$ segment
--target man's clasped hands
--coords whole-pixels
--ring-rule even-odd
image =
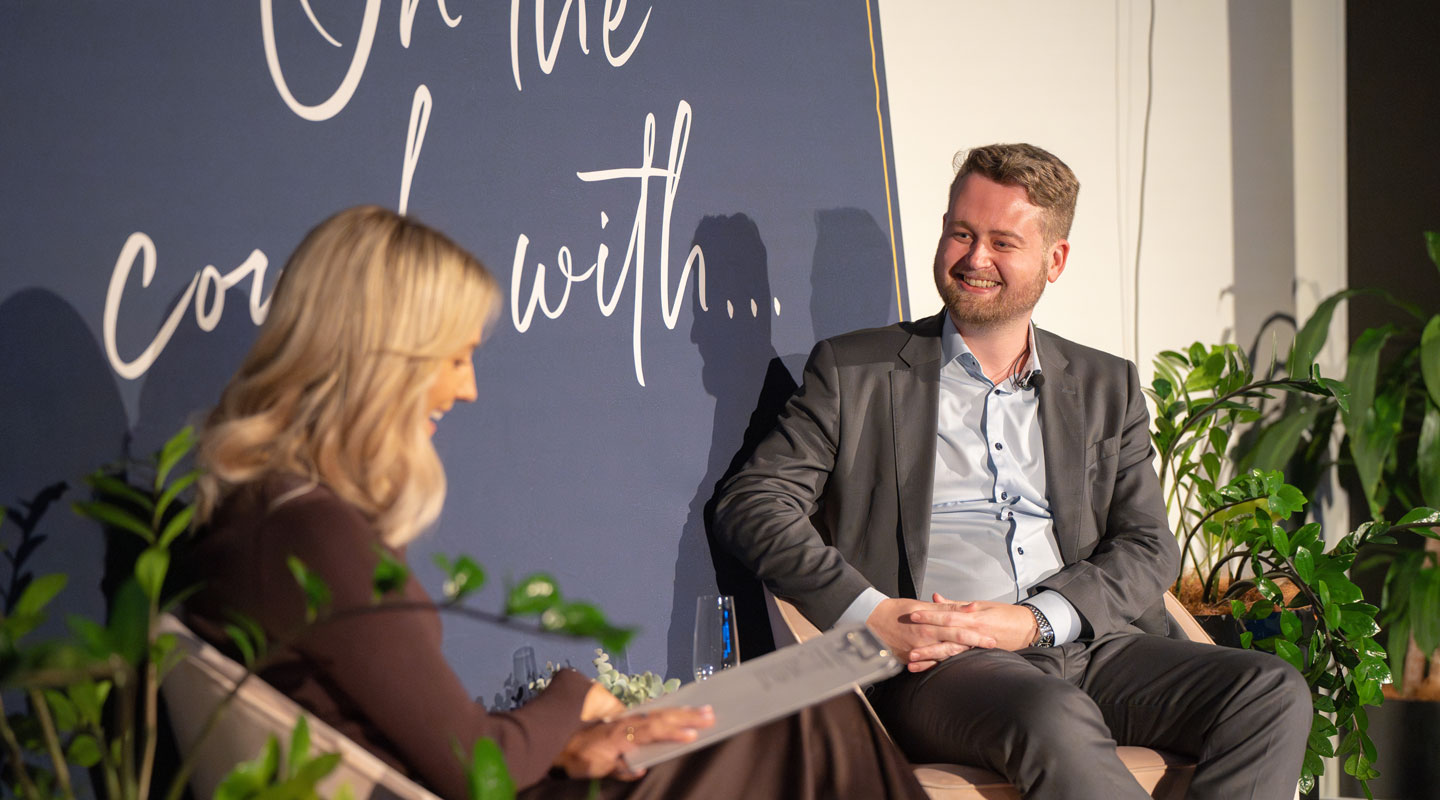
[[[868,617],[867,623],[892,649],[899,660],[912,672],[921,672],[950,657],[972,648],[996,648],[1013,651],[1029,647],[1039,634],[1033,614],[1023,605],[983,601],[961,602],[950,601],[936,592],[932,602],[903,598],[884,599]]]

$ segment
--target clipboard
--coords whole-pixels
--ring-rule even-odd
[[[628,716],[666,707],[711,705],[714,711],[715,725],[700,731],[696,740],[689,742],[660,742],[641,745],[623,756],[630,770],[646,768],[709,745],[843,693],[858,685],[867,685],[897,674],[903,668],[888,647],[862,623],[837,627],[824,635],[800,644],[785,647],[722,672],[705,681],[697,681],[629,711]]]

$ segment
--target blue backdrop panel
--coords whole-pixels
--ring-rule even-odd
[[[427,587],[439,587],[431,554],[469,552],[488,566],[494,582],[475,602],[498,608],[503,580],[545,569],[573,596],[594,599],[614,618],[644,628],[625,655],[631,669],[687,674],[695,596],[717,586],[703,523],[705,503],[736,452],[765,386],[784,388],[816,337],[896,320],[902,312],[884,129],[878,18],[866,2],[418,2],[300,2],[57,5],[35,1],[0,6],[0,224],[6,245],[0,262],[0,502],[14,507],[108,459],[151,451],[182,423],[204,413],[245,350],[282,263],[309,227],[338,209],[363,202],[389,205],[445,230],[489,264],[506,292],[506,306],[477,361],[481,401],[443,419],[436,439],[450,474],[450,497],[439,527],[412,546],[411,560]],[[450,621],[446,649],[471,688],[489,695],[505,677],[516,645],[534,643],[541,659],[588,661],[589,648]],[[71,602],[83,610],[97,604],[99,534],[57,505],[40,519],[42,564],[75,573]]]

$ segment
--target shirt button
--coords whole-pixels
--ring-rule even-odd
[[[1008,493],[1002,491],[999,497],[1003,500],[1008,499]]]
[[[1020,555],[1024,555],[1024,552],[1023,547],[1019,547],[1018,549],[1017,547],[1017,554]]]
[[[999,442],[996,442],[994,446],[995,450],[1003,450],[1003,444]]]

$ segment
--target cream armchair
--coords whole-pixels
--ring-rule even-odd
[[[195,753],[197,762],[189,783],[195,797],[212,797],[217,786],[236,764],[257,758],[271,734],[285,743],[303,710],[293,701],[254,675],[246,677],[246,669],[198,637],[173,615],[164,614],[159,625],[159,632],[175,634],[185,658],[166,676],[161,687],[182,758]],[[319,786],[322,796],[332,796],[341,785],[347,785],[357,799],[439,800],[436,796],[404,776],[324,722],[307,716],[312,752],[340,753],[340,766]],[[201,739],[202,732],[213,709],[243,680],[241,687],[212,730]]]
[[[1020,800],[1019,792],[999,775],[982,768],[953,764],[920,764],[915,767],[916,776],[932,800]],[[1193,760],[1173,754],[1147,748],[1122,746],[1117,749],[1121,759],[1153,798],[1183,800],[1194,770]],[[819,636],[820,631],[789,602],[776,598],[766,591],[777,648]],[[1212,640],[1172,594],[1165,595],[1166,608],[1187,639],[1214,644]]]

